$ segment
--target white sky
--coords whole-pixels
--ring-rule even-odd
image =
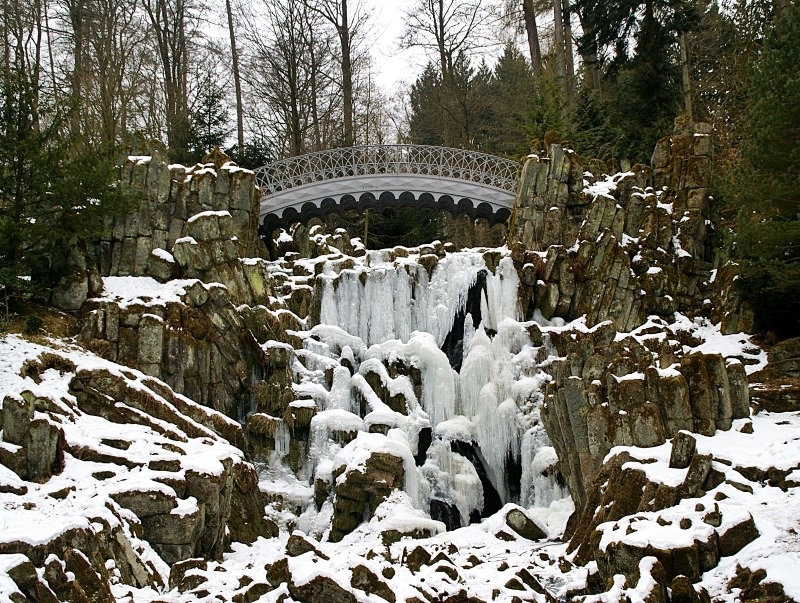
[[[412,49],[401,51],[399,41],[404,28],[403,9],[411,6],[412,0],[362,0],[366,6],[372,6],[372,26],[368,36],[375,72],[374,76],[380,87],[388,91],[392,90],[397,82],[404,81],[412,83],[422,71],[427,61],[422,51]]]

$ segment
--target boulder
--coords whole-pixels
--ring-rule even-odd
[[[3,401],[2,415],[3,419],[3,441],[11,446],[0,446],[0,463],[12,470],[23,480],[41,482],[45,482],[53,475],[59,474],[63,470],[66,445],[63,429],[49,418],[42,415],[37,416],[35,409],[35,397],[29,392],[23,392],[21,396],[6,396]]]
[[[355,589],[361,590],[369,594],[373,594],[391,603],[395,603],[396,597],[391,588],[378,576],[363,564],[359,564],[351,570],[351,586]]]
[[[296,557],[304,554],[310,552],[316,556],[325,560],[329,560],[329,557],[320,551],[318,549],[302,532],[294,531],[288,540],[286,546],[286,554],[291,557]]]
[[[169,582],[170,589],[176,589],[180,592],[188,592],[207,582],[207,578],[200,573],[207,571],[207,561],[202,558],[190,558],[173,564],[170,569]]]
[[[505,519],[506,525],[519,535],[529,540],[535,541],[548,538],[546,532],[523,511],[518,508],[514,508],[507,513]]]
[[[333,543],[339,541],[374,513],[380,503],[395,489],[403,489],[405,472],[402,458],[383,452],[372,452],[366,462],[364,470],[353,470],[345,472],[346,467],[342,467],[338,472],[334,472],[335,486],[334,513],[331,526],[330,539]]]
[[[670,468],[678,468],[682,469],[689,466],[695,453],[696,445],[696,440],[692,435],[686,432],[679,432],[673,440],[669,465]]]
[[[122,507],[128,509],[141,519],[149,516],[167,514],[171,512],[178,504],[174,494],[169,494],[160,490],[141,491],[137,490],[113,493],[110,495],[113,500]]]
[[[302,584],[289,583],[289,590],[292,596],[298,600],[303,602],[314,603],[356,603],[357,600],[354,594],[342,586],[330,577],[317,575],[312,578],[307,582]]]

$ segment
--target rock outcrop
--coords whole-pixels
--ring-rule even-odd
[[[102,239],[96,252],[100,274],[112,276],[147,276],[151,252],[155,249],[171,249],[177,240],[189,235],[187,225],[192,217],[203,212],[227,212],[231,217],[230,236],[235,236],[241,249],[241,257],[262,257],[264,248],[258,236],[259,199],[253,172],[239,168],[226,156],[217,150],[195,166],[170,165],[163,150],[154,147],[148,156],[130,156],[122,169],[121,182],[127,186],[136,205],[128,211],[114,219],[106,238]]]
[[[2,439],[0,443],[0,463],[11,469],[23,480],[38,482],[47,481],[52,475],[60,473],[64,466],[64,451],[66,447],[63,431],[58,424],[47,417],[36,413],[37,399],[30,391],[24,391],[18,396],[6,396],[3,401],[0,428]]]
[[[195,401],[215,409],[231,417],[241,416],[249,409],[262,353],[231,302],[227,287],[191,280],[174,282],[170,299],[148,297],[144,291],[145,283],[128,298],[120,298],[107,291],[105,297],[90,300],[83,306],[80,342],[106,359],[135,368],[164,381],[176,391]]]
[[[333,472],[334,484],[334,512],[331,526],[330,541],[338,542],[366,519],[372,517],[378,507],[394,489],[403,489],[405,472],[402,458],[386,453],[375,452],[370,455],[362,469],[347,470],[346,465]]]
[[[675,133],[659,142],[653,157],[652,168],[635,164],[628,172],[609,177],[606,164],[594,160],[585,169],[575,153],[558,145],[550,146],[547,157],[530,156],[525,165],[508,235],[509,246],[515,248],[515,260],[526,288],[521,291],[521,302],[529,313],[538,308],[546,318],[559,317],[569,320],[585,315],[590,326],[610,319],[618,330],[628,331],[642,324],[648,315],[671,316],[676,310],[695,316],[711,309],[703,300],[712,297],[715,281],[706,247],[712,148],[710,128],[705,124],[677,121]],[[737,300],[720,293],[715,299],[734,305],[716,308],[731,327],[745,327]]]
[[[800,410],[800,338],[793,338],[779,343],[771,347],[768,352],[769,363],[766,368],[755,373],[750,376],[753,402],[757,409],[772,412],[795,412]]]
[[[688,578],[690,582],[698,582],[702,574],[716,567],[722,557],[734,555],[760,535],[751,514],[737,504],[727,504],[728,497],[720,486],[730,486],[740,490],[750,488],[738,468],[732,469],[709,454],[694,453],[678,479],[660,480],[654,476],[664,476],[663,459],[650,457],[642,450],[638,459],[627,452],[621,452],[608,459],[596,477],[586,507],[575,525],[575,531],[568,550],[576,552],[575,561],[582,565],[596,560],[602,579],[608,583],[617,574],[624,575],[631,585],[639,579],[639,565],[645,557],[656,557],[661,567],[661,575],[658,580],[664,587],[671,587],[679,577]],[[685,446],[681,440],[692,439],[687,433],[684,438],[676,438],[672,446],[672,461],[676,456],[676,447]],[[673,535],[666,541],[660,533]]]
[[[618,336],[610,321],[587,330],[567,330],[547,334],[558,355],[543,368],[553,377],[546,387],[542,419],[560,460],[560,467],[578,509],[583,509],[586,503],[586,492],[607,453],[616,445],[655,447],[685,430],[711,436],[718,429],[730,429],[733,420],[748,417],[750,412],[747,379],[742,361],[747,359],[725,358],[721,355],[698,352],[684,354],[682,340],[691,344],[691,325],[670,325],[653,317],[650,323],[626,336]]]

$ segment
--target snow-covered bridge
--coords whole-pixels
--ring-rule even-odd
[[[520,164],[516,161],[478,152],[445,147],[414,145],[372,145],[340,148],[293,157],[268,164],[255,171],[262,195],[260,217],[262,235],[271,234],[275,228],[341,211],[391,207],[431,207],[454,213],[467,213],[472,219],[485,218],[491,223],[504,222],[510,215],[517,189]]]

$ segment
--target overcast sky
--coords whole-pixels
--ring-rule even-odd
[[[390,91],[397,82],[405,80],[411,84],[421,72],[426,62],[424,54],[417,50],[409,50],[401,51],[399,47],[399,39],[402,34],[404,25],[402,8],[408,8],[411,4],[411,0],[362,0],[367,5],[373,7],[372,19],[373,23],[368,42],[372,43],[371,50],[376,71],[375,77],[380,86]]]

